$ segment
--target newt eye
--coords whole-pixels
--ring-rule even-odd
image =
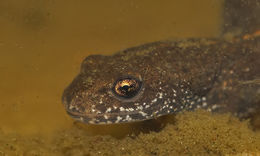
[[[137,95],[141,89],[142,86],[142,82],[139,80],[135,78],[129,76],[127,77],[121,78],[116,81],[113,86],[112,90],[115,95],[122,98],[128,99],[133,97]]]

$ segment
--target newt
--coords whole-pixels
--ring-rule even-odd
[[[81,68],[79,73],[68,87],[64,91],[62,99],[65,109],[70,116],[75,119],[88,124],[105,124],[124,123],[142,121],[156,118],[160,116],[171,114],[184,111],[191,111],[199,108],[214,112],[230,112],[241,118],[246,118],[257,111],[259,111],[260,99],[260,37],[259,32],[252,35],[247,35],[227,41],[223,39],[191,39],[168,41],[161,41],[150,43],[120,51],[111,56],[97,55],[89,55],[82,63]]]

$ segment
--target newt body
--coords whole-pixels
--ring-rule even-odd
[[[146,120],[156,118],[163,115],[171,114],[186,110],[192,110],[200,108],[215,112],[231,112],[243,119],[259,109],[260,97],[260,37],[255,37],[248,39],[238,39],[229,42],[221,40],[211,39],[192,39],[176,41],[166,41],[150,43],[121,51],[111,56],[93,55],[87,57],[82,63],[80,72],[69,86],[65,90],[63,94],[63,103],[68,114],[72,117],[85,123],[96,124],[102,124],[123,123]]]

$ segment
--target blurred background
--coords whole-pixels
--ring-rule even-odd
[[[93,54],[112,54],[119,50],[149,42],[160,40],[176,38],[199,37],[219,37],[225,31],[241,32],[240,28],[233,30],[230,26],[241,23],[229,20],[233,14],[225,14],[224,4],[226,5],[223,0],[165,0],[161,1],[153,0],[131,0],[127,1],[113,0],[106,1],[64,0],[0,0],[0,128],[3,132],[8,133],[15,132],[23,135],[32,134],[49,134],[58,129],[68,128],[72,126],[73,121],[66,113],[61,102],[61,96],[64,88],[71,82],[74,77],[78,73],[81,61],[87,56]],[[223,20],[230,21],[223,25]]]

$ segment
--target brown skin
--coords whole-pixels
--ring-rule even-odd
[[[170,41],[156,42],[132,48],[127,49],[110,56],[93,55],[88,57],[83,61],[80,73],[65,90],[63,96],[63,102],[67,111],[72,117],[85,123],[98,124],[125,123],[150,119],[165,115],[187,110],[193,110],[197,108],[204,108],[210,111],[225,112],[231,112],[242,118],[247,118],[259,108],[260,95],[259,91],[260,69],[260,49],[260,38],[257,33],[250,36],[236,38],[231,41],[227,41],[210,39],[191,39],[179,41]],[[128,97],[121,97],[113,92],[113,88],[118,80],[131,77],[142,83],[142,84],[135,96]]]

